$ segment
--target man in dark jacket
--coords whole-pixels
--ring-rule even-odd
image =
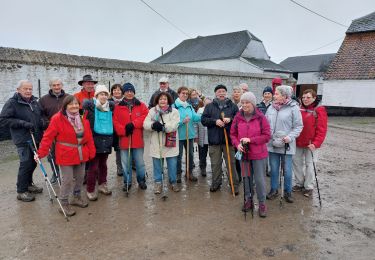
[[[31,193],[41,193],[43,189],[33,184],[33,173],[36,167],[36,163],[33,158],[33,153],[31,149],[32,143],[32,139],[31,134],[33,134],[37,145],[38,145],[42,137],[44,125],[42,117],[42,112],[36,97],[32,95],[33,84],[27,80],[21,80],[18,85],[16,93],[5,104],[0,115],[0,125],[9,126],[13,142],[16,146],[20,161],[17,182],[17,199],[26,202],[35,200],[35,196]]]
[[[202,124],[207,127],[208,131],[209,155],[210,155],[212,171],[212,183],[210,189],[211,192],[215,192],[220,188],[222,181],[222,157],[224,157],[227,167],[229,166],[224,133],[224,128],[226,129],[228,140],[230,161],[232,172],[232,176],[235,194],[238,195],[238,188],[239,182],[235,166],[234,150],[229,136],[232,120],[238,111],[238,107],[231,100],[227,98],[227,88],[223,85],[219,85],[215,87],[215,94],[216,98],[209,104],[205,108],[201,120]],[[229,170],[227,170],[228,180],[229,178]]]
[[[263,97],[262,101],[258,104],[257,103],[257,108],[265,115],[268,108],[271,104],[271,103],[273,96],[272,91],[272,87],[268,86],[266,86],[263,91]]]
[[[64,98],[69,95],[63,90],[63,84],[62,80],[57,78],[52,78],[49,82],[50,89],[48,93],[39,99],[39,103],[42,109],[43,117],[45,121],[49,124],[50,121],[53,115],[57,113],[61,109]],[[52,165],[52,160],[55,160],[55,145],[52,145],[50,154],[48,157],[48,161],[50,162],[53,174],[50,180],[52,184],[56,183],[58,177],[54,173],[54,167],[59,176],[59,167]]]
[[[169,79],[166,77],[162,77],[159,81],[159,83],[160,89],[154,92],[150,99],[148,108],[151,109],[153,106],[154,108],[154,100],[157,95],[161,92],[166,92],[170,94],[172,97],[174,102],[178,97],[178,94],[173,90],[169,87]]]

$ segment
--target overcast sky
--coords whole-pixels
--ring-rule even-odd
[[[63,53],[148,62],[160,56],[161,46],[167,52],[188,37],[170,25],[139,0],[22,0],[0,0],[0,46],[49,51]],[[191,0],[187,1],[171,0],[143,0],[191,37],[204,36],[244,30],[248,30],[262,40],[268,53],[273,61],[279,62],[288,57],[337,52],[345,35],[346,28],[330,22],[301,8],[288,0]],[[331,19],[348,26],[355,19],[375,11],[375,0],[295,0],[301,4]],[[333,44],[312,52],[311,51],[336,40]]]

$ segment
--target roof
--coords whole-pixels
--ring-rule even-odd
[[[244,59],[261,68],[265,71],[280,72],[285,72],[289,73],[292,72],[288,69],[278,64],[277,64],[270,60],[259,59],[253,58],[247,58],[243,57]]]
[[[295,73],[302,72],[319,72],[323,71],[325,66],[329,65],[332,61],[336,54],[335,53],[331,53],[329,54],[312,55],[304,56],[300,56],[290,57],[281,62],[280,65],[286,68]]]
[[[346,32],[347,34],[354,33],[367,32],[371,31],[375,31],[375,12],[374,12],[367,15],[357,19],[353,20],[350,26]]]
[[[217,35],[205,36],[206,37],[198,36],[197,38],[185,40],[170,51],[151,62],[156,63],[168,64],[201,61],[235,58],[239,58],[248,45],[250,41],[254,40],[255,41],[261,42],[261,40],[248,31],[241,31]]]

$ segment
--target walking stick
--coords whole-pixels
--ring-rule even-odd
[[[285,170],[285,166],[286,152],[288,148],[289,150],[289,144],[287,143],[285,143],[284,148],[284,155],[282,160],[282,164],[281,167],[282,167],[280,175],[280,183],[281,191],[280,202],[280,206],[281,208],[283,204],[284,192],[284,180]]]
[[[161,197],[164,201],[168,198],[165,187],[164,182],[164,169],[163,165],[162,148],[162,144],[161,142],[162,138],[160,138],[160,134],[158,133],[157,132],[158,136],[159,147],[160,159],[161,166],[162,186],[162,193]]]
[[[50,155],[51,161],[53,168],[54,173],[56,176],[58,183],[59,187],[61,187],[61,183],[59,173],[58,175],[56,167],[53,156],[50,150]]]
[[[247,211],[245,207],[246,205],[246,197],[245,190],[246,192],[245,183],[245,172],[244,161],[242,158],[241,162],[241,166],[242,170],[241,172],[243,184],[243,193],[244,193],[243,197],[244,197],[243,201],[243,205],[245,221],[246,221],[247,217]]]
[[[320,207],[322,207],[322,204],[321,199],[319,186],[317,176],[316,166],[315,165],[313,152],[310,150],[312,158],[314,171],[315,175],[315,177],[317,188],[319,200]]]
[[[52,200],[51,194],[49,189],[50,187],[52,191],[54,195],[54,196],[58,203],[63,213],[66,220],[69,221],[68,217],[65,212],[64,208],[63,208],[61,203],[50,181],[48,178],[47,173],[41,161],[38,156],[38,158],[37,161],[39,165],[45,181],[50,199],[51,203],[53,203],[53,198]],[[34,136],[32,132],[30,132],[34,144],[34,148],[30,142],[29,144],[33,152],[34,156],[38,155],[37,154],[36,149],[36,146],[37,148]]]
[[[227,132],[225,127],[224,125],[223,131],[224,129],[224,133],[226,146],[227,157],[228,165],[230,179],[230,183],[233,196],[234,198],[235,196],[234,187],[233,185],[232,172],[230,156],[229,152],[229,148]],[[224,112],[221,113],[222,119],[224,119]]]
[[[186,126],[186,175],[188,182],[187,180],[187,184],[190,179],[189,164],[189,140],[188,125],[189,125],[187,121]]]

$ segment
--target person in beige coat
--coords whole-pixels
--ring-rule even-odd
[[[177,157],[179,153],[178,135],[178,131],[177,131],[180,120],[179,112],[171,106],[173,103],[173,98],[166,92],[161,92],[154,98],[154,107],[150,109],[143,126],[145,130],[151,131],[150,146],[150,153],[153,163],[153,172],[155,184],[155,194],[160,194],[162,190],[162,185],[163,163],[165,158],[167,162],[168,174],[170,186],[173,191],[178,192],[179,190],[176,182],[177,168]]]

